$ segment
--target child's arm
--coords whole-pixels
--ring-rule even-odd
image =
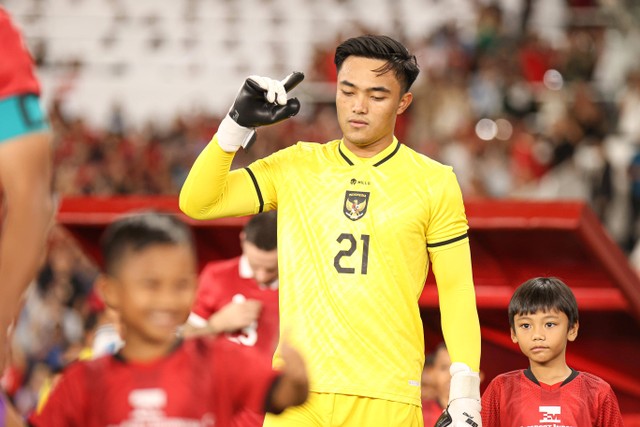
[[[604,394],[604,398],[600,402],[598,414],[598,419],[595,425],[598,427],[624,427],[623,421],[617,398],[610,386],[609,386]]]
[[[300,405],[305,402],[308,396],[309,388],[309,383],[306,369],[304,361],[300,354],[292,347],[284,343],[280,348],[280,355],[284,363],[281,375],[275,383],[267,403],[267,411],[278,414],[290,406]]]
[[[482,421],[485,426],[499,426],[500,416],[500,386],[495,379],[489,384],[489,385],[483,394],[481,402],[482,404],[481,415]]]

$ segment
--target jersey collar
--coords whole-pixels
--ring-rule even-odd
[[[352,166],[357,165],[370,164],[375,167],[379,166],[387,161],[397,153],[400,148],[400,144],[395,136],[394,136],[391,144],[379,153],[370,158],[362,158],[357,156],[348,149],[343,140],[341,140],[338,146],[339,154],[343,161]]]
[[[533,382],[537,385],[541,385],[537,379],[529,367],[529,368],[525,369],[523,373],[529,380]],[[560,386],[564,386],[566,384],[570,382],[578,376],[579,372],[570,367],[571,371],[571,374],[564,380]]]

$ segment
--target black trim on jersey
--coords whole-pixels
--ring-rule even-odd
[[[399,151],[400,147],[400,143],[398,141],[396,147],[388,156],[387,156],[376,163],[372,166],[376,167],[380,165],[388,160],[392,157]]]
[[[355,164],[342,152],[341,147],[341,143],[338,148],[339,152],[339,153],[350,166],[352,166]]]
[[[523,371],[523,372],[526,378],[527,378],[539,386],[540,384],[539,382],[529,367]],[[570,368],[571,370],[571,374],[562,382],[561,387],[570,382],[574,379],[579,375],[579,371],[577,371],[572,368]]]
[[[249,174],[255,187],[259,202],[260,207],[259,208],[259,213],[263,212],[264,206],[264,202],[258,183],[256,178],[252,171],[248,168],[250,167],[245,167],[245,169]]]
[[[566,384],[567,384],[577,377],[579,375],[579,371],[577,371],[572,368],[570,368],[572,372],[571,373],[562,383],[561,386],[563,386]]]
[[[463,235],[444,241],[436,243],[428,243],[427,246],[429,248],[437,247],[447,245],[464,239],[468,237],[468,233],[464,233]]]

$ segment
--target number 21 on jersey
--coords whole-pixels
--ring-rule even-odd
[[[357,268],[353,267],[348,267],[345,265],[353,265],[354,259],[360,264],[360,274],[367,275],[368,263],[368,259],[370,236],[366,234],[359,235],[359,238],[350,233],[343,233],[338,236],[337,241],[340,245],[341,249],[334,257],[334,266],[338,273],[343,274],[355,274]],[[353,256],[360,244],[362,248],[362,254],[360,258],[357,255]]]

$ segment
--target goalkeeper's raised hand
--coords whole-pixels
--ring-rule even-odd
[[[246,79],[237,96],[228,114],[220,124],[217,134],[220,147],[227,152],[236,152],[241,146],[247,148],[255,139],[255,128],[262,126],[274,124],[287,119],[297,114],[300,108],[300,104],[297,98],[287,99],[287,93],[299,84],[304,78],[304,73],[294,72],[281,81],[259,76],[251,76]]]
[[[435,427],[482,427],[481,413],[480,388],[480,381],[479,374],[473,371],[464,363],[457,362],[452,364],[450,369],[451,377],[449,402],[447,407],[443,413],[436,422]]]

